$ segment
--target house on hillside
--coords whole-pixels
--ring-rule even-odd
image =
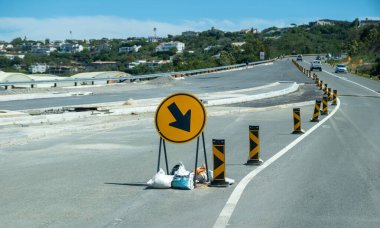
[[[83,51],[83,46],[78,44],[69,44],[65,43],[67,44],[62,44],[60,47],[60,52],[63,53],[77,53]]]
[[[94,52],[96,53],[100,53],[102,51],[111,51],[112,49],[112,45],[106,44],[101,44],[99,45],[94,48]]]
[[[37,63],[36,64],[32,64],[28,69],[30,73],[34,74],[35,73],[46,73],[46,72],[48,68],[49,67],[45,64],[41,64]]]
[[[134,52],[138,52],[139,50],[142,46],[140,45],[136,46],[138,45],[134,45],[130,47],[120,47],[119,49],[119,53],[127,53]]]
[[[165,52],[169,51],[174,48],[176,48],[176,53],[182,53],[185,48],[185,44],[181,42],[177,41],[172,41],[170,42],[164,42],[159,44],[156,48],[156,52]]]
[[[335,20],[325,19],[321,19],[323,20],[318,20],[313,22],[309,22],[310,27],[311,26],[320,25],[324,26],[325,25],[334,25],[336,21]]]
[[[253,28],[249,29],[243,29],[239,31],[239,35],[243,35],[251,33],[252,34],[257,34],[258,32],[258,30]]]
[[[197,36],[198,36],[198,32],[192,31],[184,31],[186,32],[182,32],[182,36],[192,37]]]
[[[245,44],[247,43],[245,42],[234,42],[230,44],[235,47],[240,47],[244,45]]]
[[[378,26],[376,25],[380,25],[380,20],[373,20],[366,18],[365,20],[361,20],[359,23],[359,27],[363,27],[373,25]]]
[[[44,55],[50,55],[50,53],[57,50],[56,48],[49,46],[42,46],[42,45],[38,43],[37,45],[33,45],[30,50],[30,53]]]

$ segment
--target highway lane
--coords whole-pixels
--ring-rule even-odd
[[[289,62],[277,61],[273,65],[265,66],[257,66],[246,70],[232,71],[188,77],[184,80],[180,80],[168,81],[164,80],[160,82],[151,81],[143,84],[128,84],[124,86],[114,86],[112,85],[107,88],[102,89],[96,88],[97,89],[90,88],[72,89],[66,91],[93,91],[94,94],[89,96],[81,96],[58,98],[24,100],[0,102],[0,109],[11,110],[20,110],[67,106],[122,101],[126,101],[129,99],[137,99],[159,97],[164,97],[168,94],[176,92],[183,92],[202,93],[241,89],[259,86],[279,81],[294,81],[301,83],[310,82],[310,80],[300,77],[295,76],[298,70],[289,68]],[[61,92],[62,88],[57,90]],[[53,90],[49,89],[50,93]]]
[[[163,227],[212,227],[236,185],[224,189],[202,188],[191,191],[167,190],[146,190],[144,184],[154,174],[158,147],[158,138],[154,128],[152,114],[124,117],[113,121],[118,127],[105,130],[99,125],[90,127],[91,119],[81,120],[79,125],[71,128],[87,127],[85,133],[81,132],[52,136],[24,144],[4,147],[0,153],[0,194],[5,197],[0,198],[0,220],[5,227],[69,226],[74,227],[144,227],[148,226]],[[341,108],[333,117],[251,181],[245,190],[229,222],[231,227],[378,227],[380,215],[379,188],[379,143],[376,139],[379,127],[378,115],[379,99],[373,98],[347,96],[341,98]],[[225,113],[234,107],[217,107],[224,111],[219,115],[217,109],[208,108],[209,118],[205,133],[209,160],[211,161],[211,138],[226,138],[226,174],[238,182],[256,167],[243,166],[248,156],[248,124],[260,124],[262,158],[266,161],[299,136],[290,134],[293,128],[291,107],[242,113]],[[193,169],[195,143],[182,145],[168,145],[170,167],[177,161],[183,161],[188,170]],[[367,96],[370,92],[321,72],[319,76],[344,93],[348,92]],[[312,81],[299,73],[289,62],[283,61],[276,64],[283,66],[282,73],[308,83]],[[303,130],[309,129],[316,124],[309,122],[314,106],[301,106]],[[15,129],[22,132],[35,127],[29,126]],[[59,128],[59,123],[45,128]],[[9,129],[0,129],[4,134]],[[45,129],[38,128],[39,133]]]
[[[166,227],[193,226],[212,226],[233,188],[220,189],[202,188],[192,191],[166,190],[146,190],[144,185],[154,174],[156,167],[158,147],[158,137],[153,124],[153,113],[134,116],[127,116],[110,119],[105,118],[103,123],[95,124],[90,118],[79,120],[75,123],[48,124],[40,126],[17,126],[0,129],[1,135],[13,134],[15,137],[32,138],[27,134],[34,131],[47,137],[40,139],[23,140],[23,144],[2,146],[0,153],[0,194],[4,197],[0,197],[0,219],[5,227],[69,226],[73,227],[144,226]],[[209,161],[211,161],[211,138],[226,138],[227,160],[227,176],[239,181],[243,176],[254,168],[243,166],[248,156],[248,124],[259,124],[261,128],[263,159],[267,159],[297,136],[290,134],[292,130],[292,108],[271,109],[267,111],[225,114],[229,110],[234,111],[235,107],[208,108],[209,118],[205,133]],[[195,151],[195,142],[183,145],[168,144],[168,151],[170,166],[182,160],[189,170],[193,170]],[[260,75],[263,79],[272,77],[276,81],[292,78],[298,81],[311,82],[293,67],[290,62],[279,62],[278,65],[268,66],[268,71],[273,71],[273,75]],[[235,84],[259,84],[253,76],[241,83],[241,78],[227,77],[225,87],[230,88]],[[306,116],[303,120],[304,128],[309,129],[313,124],[306,121],[312,115],[313,106],[308,106],[301,112]],[[52,133],[53,129],[64,128],[61,134]],[[112,124],[117,126],[109,129],[101,126]],[[218,80],[213,80],[208,85],[212,87],[214,82],[224,84]]]
[[[380,130],[380,95],[360,86],[344,81],[325,72],[317,72],[318,76],[341,94],[350,94],[350,96],[340,96],[341,106],[337,113],[329,120],[270,167],[265,170],[250,183],[242,196],[229,222],[230,227],[380,227],[380,144],[378,137]],[[375,90],[379,87],[379,83],[348,74],[347,77],[356,82],[361,83]],[[303,62],[304,67],[309,66]],[[331,72],[331,67],[326,69]]]

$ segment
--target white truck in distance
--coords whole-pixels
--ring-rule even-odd
[[[322,71],[322,65],[320,60],[314,60],[311,62],[310,71],[313,71],[313,69],[319,69],[319,71]]]

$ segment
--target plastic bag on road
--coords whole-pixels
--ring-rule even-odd
[[[185,171],[189,173],[186,175],[178,175],[178,174],[174,176],[172,183],[172,188],[188,190],[190,190],[194,189],[194,183],[193,179],[194,177],[194,173],[190,173],[187,171]]]
[[[150,179],[147,183],[149,187],[153,188],[157,188],[162,189],[171,188],[171,184],[173,180],[173,176],[171,175],[166,175],[162,168],[160,168],[159,172],[158,172],[154,175],[152,179]]]
[[[185,167],[182,162],[179,162],[178,164],[174,166],[171,172],[174,176],[173,180],[171,184],[172,188],[181,189],[190,190],[194,189],[194,182],[193,177],[194,179],[194,173],[191,173],[185,169]]]

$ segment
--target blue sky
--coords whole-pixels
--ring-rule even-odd
[[[153,28],[157,27],[158,34],[162,36],[169,34],[178,34],[186,30],[193,30],[200,31],[208,29],[212,26],[227,31],[235,31],[240,29],[253,27],[261,30],[271,26],[283,27],[293,23],[300,24],[319,19],[334,19],[351,21],[356,18],[368,18],[380,19],[380,0],[348,0],[344,1],[322,0],[287,1],[273,0],[237,0],[233,1],[217,0],[189,0],[185,1],[179,0],[174,1],[164,0],[138,0],[131,1],[125,0],[13,0],[0,0],[0,40],[10,40],[18,36],[26,36],[31,39],[66,39],[70,30],[73,31],[73,38],[121,38],[131,36],[151,36]]]

